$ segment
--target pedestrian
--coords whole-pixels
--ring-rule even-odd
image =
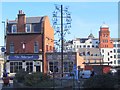
[[[3,75],[3,77],[8,77],[8,74],[6,70],[4,70]]]
[[[94,76],[94,70],[92,68],[91,75],[92,76]]]

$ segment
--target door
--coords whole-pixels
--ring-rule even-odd
[[[40,66],[36,66],[36,72],[41,72],[41,70]]]

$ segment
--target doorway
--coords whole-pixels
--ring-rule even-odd
[[[41,70],[40,66],[36,66],[36,72],[41,72]]]

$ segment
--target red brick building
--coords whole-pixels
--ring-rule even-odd
[[[6,51],[7,59],[6,68],[9,73],[13,74],[20,70],[21,69],[25,69],[26,71],[33,72],[42,72],[46,73],[47,71],[47,69],[46,54],[44,53],[48,52],[52,52],[54,47],[54,31],[52,27],[50,26],[50,22],[48,16],[38,17],[26,17],[26,16],[21,9],[18,15],[17,19],[13,20],[7,20],[7,26],[6,33],[7,31],[6,40]]]
[[[113,42],[110,37],[110,33],[109,28],[108,26],[104,24],[104,26],[103,24],[100,28],[99,35],[99,40],[100,44],[99,42],[99,48],[113,48]]]

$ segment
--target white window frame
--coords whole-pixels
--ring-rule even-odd
[[[32,32],[31,31],[31,24],[26,24],[25,31],[28,33]],[[29,25],[30,30],[28,32],[28,28],[27,25]]]
[[[38,42],[34,42],[34,53],[38,53],[39,51],[39,43]]]
[[[14,53],[14,43],[10,43],[10,53]]]
[[[17,33],[17,25],[13,24],[15,25],[12,25],[12,28],[11,33]],[[15,32],[14,30],[15,27]]]

